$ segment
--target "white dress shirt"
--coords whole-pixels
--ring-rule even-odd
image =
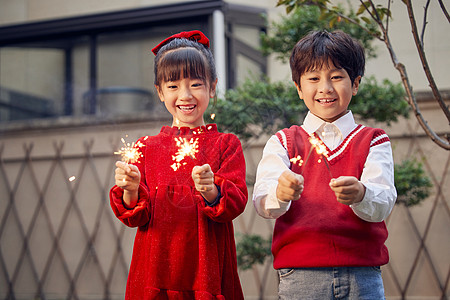
[[[394,165],[390,141],[371,147],[364,166],[360,181],[366,188],[363,200],[350,206],[355,214],[362,219],[371,222],[380,222],[386,219],[390,213],[395,203],[397,195],[394,183]],[[277,136],[273,135],[268,141],[263,151],[263,155],[257,169],[256,181],[253,192],[253,201],[258,214],[266,218],[276,219],[289,210],[291,202],[279,201],[276,196],[276,190],[278,183],[278,179],[282,173],[290,168],[290,160],[288,152],[283,146]],[[332,123],[326,122],[309,112],[304,121],[302,128],[309,134],[316,132],[329,149],[334,151],[357,126],[350,110],[348,113]]]

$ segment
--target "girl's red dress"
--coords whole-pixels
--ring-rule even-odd
[[[236,253],[232,220],[244,211],[247,200],[247,189],[245,179],[245,162],[240,142],[234,134],[218,133],[215,123],[194,129],[164,126],[158,135],[139,138],[138,144],[143,156],[137,164],[141,174],[138,205],[133,209],[124,208],[122,197],[124,191],[115,185],[110,192],[110,203],[115,214],[126,226],[139,227],[136,234],[125,299],[244,299],[237,271]],[[192,167],[206,163],[210,165],[214,174],[215,184],[220,188],[221,198],[215,206],[207,206],[202,196],[195,189],[191,175]],[[198,143],[198,151],[193,158],[187,156],[177,163],[176,154],[179,149],[175,138],[185,138],[189,141]]]

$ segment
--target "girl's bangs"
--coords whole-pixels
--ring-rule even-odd
[[[206,63],[204,58],[198,50],[187,47],[167,52],[161,59],[159,63],[160,77],[161,75],[159,82],[177,81],[183,78],[200,79],[206,82],[207,75],[206,74]]]

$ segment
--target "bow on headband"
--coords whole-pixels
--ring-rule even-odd
[[[175,34],[165,39],[152,49],[152,51],[156,56],[161,47],[162,47],[169,42],[174,39],[179,38],[184,38],[195,41],[209,48],[209,40],[201,31],[197,30],[192,30],[194,31],[181,32],[177,34]]]

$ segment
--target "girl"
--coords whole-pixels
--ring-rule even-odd
[[[172,126],[164,126],[158,135],[140,138],[137,143],[143,157],[133,165],[118,161],[116,165],[115,178],[116,185],[110,190],[110,202],[115,215],[128,226],[137,228],[125,299],[244,299],[237,272],[236,253],[232,220],[244,211],[247,200],[247,189],[245,181],[245,165],[241,144],[234,134],[219,133],[215,124],[205,125],[203,115],[211,98],[215,97],[215,90],[217,81],[212,53],[209,48],[209,40],[201,31],[180,32],[164,40],[152,50],[155,55],[155,87],[161,100],[173,117]],[[192,150],[188,155],[182,152],[182,146],[190,146]]]

